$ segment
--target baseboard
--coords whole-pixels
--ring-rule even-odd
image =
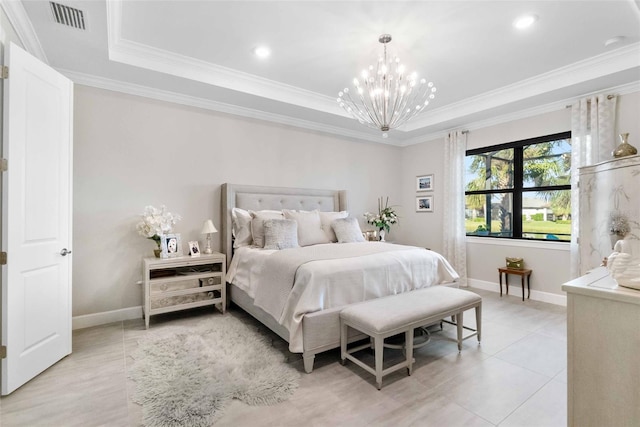
[[[552,293],[535,290],[531,289],[530,299],[562,306],[567,306],[566,296]],[[468,278],[467,281],[467,285],[471,288],[475,288],[498,293],[500,292],[500,287],[498,283],[495,283],[481,280]],[[522,297],[522,290],[521,286],[513,285],[509,285],[509,295]]]
[[[72,322],[72,330],[79,329],[115,322],[133,319],[142,318],[142,306],[136,306],[127,308],[78,316],[73,317]]]

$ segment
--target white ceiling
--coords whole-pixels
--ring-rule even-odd
[[[605,90],[623,93],[640,90],[640,5],[632,0],[580,1],[161,1],[58,1],[85,12],[86,32],[55,23],[48,1],[34,0],[18,2],[0,1],[28,49],[76,82],[287,124],[358,139],[402,145],[433,139],[454,128],[474,128],[494,121],[517,118],[558,107],[582,95]],[[336,103],[337,94],[365,67],[374,63],[381,52],[377,37],[384,32],[394,36],[388,51],[399,56],[407,67],[435,82],[439,93],[427,110],[402,128],[389,132],[389,139],[382,139],[380,132],[364,127],[349,117]],[[540,19],[530,28],[521,32],[511,25],[515,18],[525,13],[535,13]],[[268,44],[273,54],[264,61],[251,54],[258,44]],[[623,35],[623,41],[605,46],[605,41]]]

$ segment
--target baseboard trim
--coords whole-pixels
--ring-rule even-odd
[[[531,289],[530,299],[562,306],[567,306],[567,301],[566,296],[547,292],[539,291]],[[468,278],[467,281],[467,285],[471,288],[473,288],[500,293],[500,287],[498,283],[495,283],[481,280]],[[521,286],[511,285],[509,287],[509,295],[522,297],[522,290]]]
[[[73,317],[72,322],[72,330],[87,328],[88,327],[97,326],[109,323],[127,320],[142,318],[142,306],[136,306],[127,308],[85,315],[77,316]]]

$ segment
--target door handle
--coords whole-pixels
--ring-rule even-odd
[[[72,251],[71,250],[67,250],[67,248],[63,248],[60,252],[61,257],[62,256],[65,256],[72,253]]]

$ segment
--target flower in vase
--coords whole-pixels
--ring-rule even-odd
[[[163,205],[158,209],[152,206],[146,206],[143,214],[140,215],[142,219],[136,226],[139,235],[154,240],[159,248],[161,244],[160,235],[171,233],[173,226],[181,219],[180,215],[173,214],[167,211],[165,206]]]
[[[371,224],[380,230],[386,230],[386,232],[390,232],[390,226],[398,222],[398,217],[393,207],[388,205],[388,196],[383,208],[383,199],[381,198],[378,199],[378,213],[374,214],[367,211],[364,215],[368,224]]]

